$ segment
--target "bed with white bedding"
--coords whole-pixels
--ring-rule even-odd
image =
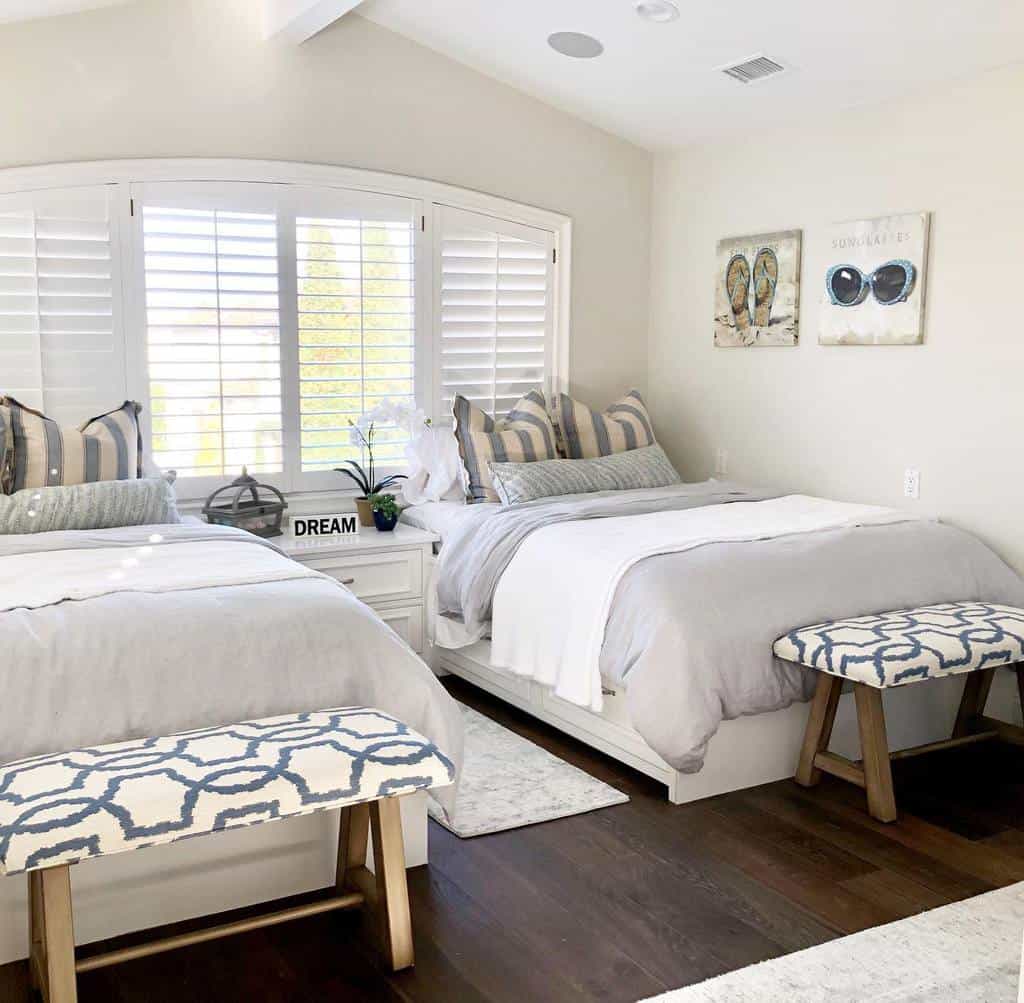
[[[682,779],[697,773],[709,758],[728,772],[713,738],[724,722],[733,736],[743,728],[759,742],[785,717],[785,739],[795,747],[806,714],[797,705],[787,717],[773,714],[810,697],[810,684],[803,671],[773,658],[773,640],[793,627],[832,618],[960,599],[985,599],[1019,605],[1024,601],[1024,581],[979,540],[957,529],[899,511],[795,497],[776,498],[712,480],[701,484],[561,497],[511,506],[467,506],[445,535],[436,573],[441,666],[489,686],[500,672],[514,701],[587,740],[609,752],[654,753],[652,775]],[[773,749],[754,750],[750,784],[793,772],[788,746],[773,761]],[[608,689],[616,690],[617,733],[587,721],[608,717]],[[907,723],[906,745],[919,738],[925,720]],[[716,790],[707,777],[690,785],[699,797]],[[721,789],[745,784],[734,771]]]
[[[461,720],[456,706],[423,662],[368,608],[338,582],[288,559],[269,543],[243,531],[200,524],[0,537],[0,692],[0,762],[57,751],[285,713],[356,704],[375,706],[407,722],[459,762],[462,750]]]
[[[348,705],[373,705],[405,721],[462,765],[462,721],[458,707],[422,660],[369,608],[337,581],[290,560],[271,544],[238,529],[189,524],[0,536],[0,763],[56,751],[288,713]],[[319,888],[331,881],[337,821],[325,816],[309,816],[275,825],[162,848],[84,865],[76,879],[76,929],[83,943],[128,931]],[[24,883],[0,881],[0,963],[24,956]],[[402,799],[409,865],[426,861],[426,803],[419,797]],[[450,803],[454,788],[436,792],[442,805]]]

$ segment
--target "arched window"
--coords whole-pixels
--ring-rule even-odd
[[[244,466],[289,492],[339,488],[333,469],[345,458],[360,458],[347,424],[385,398],[417,405],[436,421],[446,420],[455,392],[502,414],[526,389],[564,386],[568,320],[569,219],[550,212],[426,181],[340,168],[267,162],[166,160],[70,165],[0,171],[0,391],[39,408],[61,423],[80,423],[130,397],[143,403],[145,435],[156,463],[179,471],[179,494],[197,498]],[[383,429],[378,465],[401,468],[404,442],[398,429]]]

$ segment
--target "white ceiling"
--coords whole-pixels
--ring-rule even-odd
[[[671,24],[656,24],[640,20],[627,0],[366,0],[356,12],[367,18],[652,150],[670,148],[713,137],[766,129],[787,119],[833,118],[838,109],[875,102],[1020,60],[1024,51],[1024,3],[1019,0],[974,0],[970,3],[915,0],[677,0],[682,16]],[[787,74],[745,86],[715,71],[718,66],[762,53],[792,68]],[[576,61],[554,53],[545,42],[555,30],[591,33],[605,44],[603,57]]]
[[[131,0],[0,0],[0,23],[31,20],[121,4]]]

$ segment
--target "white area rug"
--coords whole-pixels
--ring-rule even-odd
[[[464,705],[460,705],[463,712],[466,727],[464,765],[451,822],[446,822],[431,800],[429,809],[432,817],[460,837],[465,838],[521,827],[627,802],[627,796]]]
[[[1024,929],[1024,882],[1012,886],[737,971],[653,998],[662,1003],[764,1003],[771,1001],[805,1003],[1017,1003]]]

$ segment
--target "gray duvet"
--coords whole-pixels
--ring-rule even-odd
[[[772,642],[792,628],[831,619],[955,600],[986,600],[1024,606],[1024,581],[979,539],[948,525],[921,521],[803,534],[755,542],[716,544],[642,560],[627,573],[620,584],[607,625],[601,659],[602,676],[625,684],[632,724],[654,750],[684,773],[700,770],[708,744],[722,720],[779,709],[810,696],[812,681],[804,670],[773,658]],[[712,482],[651,491],[575,497],[489,510],[446,537],[439,569],[440,610],[473,623],[487,618],[497,581],[523,539],[541,526],[574,518],[597,518],[729,502],[736,505],[766,497],[723,484]]]
[[[45,753],[299,711],[350,705],[375,706],[401,719],[436,743],[458,766],[462,759],[462,723],[458,707],[420,658],[366,606],[334,580],[318,577],[152,593],[119,591],[83,600],[0,613],[0,763]],[[141,545],[153,545],[157,561],[160,549],[202,539],[233,540],[239,547],[270,546],[247,533],[199,525],[185,525],[0,537],[0,589],[16,590],[9,567],[24,575],[24,560],[4,562],[11,555],[27,555],[40,575],[73,550],[117,547],[130,556]],[[294,566],[271,546],[269,565]],[[154,545],[148,540],[156,528],[164,539]]]

